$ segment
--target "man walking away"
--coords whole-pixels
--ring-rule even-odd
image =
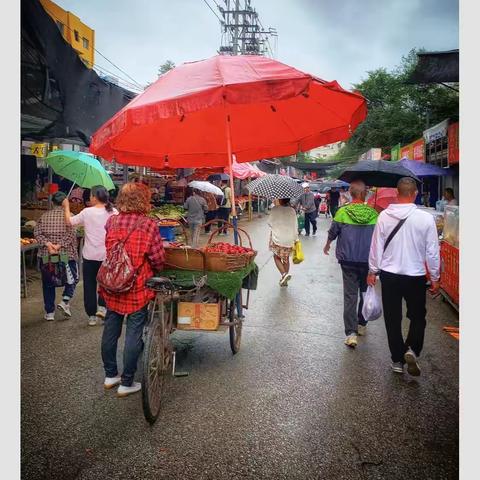
[[[364,203],[367,191],[366,187],[363,181],[358,180],[351,183],[350,190],[352,202],[338,209],[328,232],[328,239],[324,248],[324,253],[328,255],[332,241],[337,239],[336,256],[342,269],[344,297],[344,322],[346,338],[344,343],[351,348],[355,348],[357,344],[357,335],[365,335],[367,323],[362,315],[363,295],[367,288],[366,281],[369,267],[368,262],[371,241],[378,214],[374,209]]]
[[[418,192],[415,181],[409,177],[404,177],[397,183],[398,203],[390,205],[387,209],[381,212],[373,235],[369,258],[369,274],[367,280],[368,285],[374,285],[378,273],[382,284],[382,300],[385,323],[392,362],[392,371],[403,374],[405,362],[409,374],[416,376],[421,375],[417,360],[423,348],[426,320],[426,265],[430,273],[432,294],[439,290],[439,246],[436,226],[433,216],[417,208],[414,202]],[[402,302],[404,298],[407,306],[407,316],[410,320],[409,332],[405,342],[402,335]]]
[[[330,213],[332,217],[333,218],[334,218],[339,207],[340,196],[340,192],[335,188],[332,188],[330,192]]]
[[[312,224],[313,230],[313,235],[315,235],[317,231],[317,225],[316,221],[317,213],[317,208],[315,202],[315,196],[310,190],[308,183],[303,183],[302,186],[304,188],[304,192],[296,202],[295,205],[296,209],[299,205],[305,213],[305,227],[306,236],[310,236],[310,223]]]

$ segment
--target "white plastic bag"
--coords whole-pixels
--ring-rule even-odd
[[[362,314],[366,321],[372,321],[378,319],[382,314],[382,304],[380,296],[376,293],[375,287],[368,286],[363,298],[363,303]]]

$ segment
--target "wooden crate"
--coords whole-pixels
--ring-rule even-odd
[[[220,303],[202,303],[180,302],[178,304],[177,329],[182,330],[205,330],[214,331],[218,329],[220,318]]]

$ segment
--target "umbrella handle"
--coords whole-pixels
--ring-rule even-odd
[[[76,183],[77,182],[73,181],[72,185],[67,195],[67,199],[69,197]]]

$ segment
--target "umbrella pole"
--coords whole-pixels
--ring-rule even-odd
[[[235,201],[234,183],[233,174],[233,164],[232,155],[231,140],[230,121],[230,117],[227,112],[226,117],[226,127],[227,147],[227,151],[229,166],[230,185],[231,193],[232,215],[232,221],[234,228],[234,241],[237,246],[239,242],[238,240],[237,219],[237,215]]]
[[[77,182],[73,181],[72,185],[67,195],[67,197],[68,199],[70,195],[73,190],[74,187],[76,183]]]

